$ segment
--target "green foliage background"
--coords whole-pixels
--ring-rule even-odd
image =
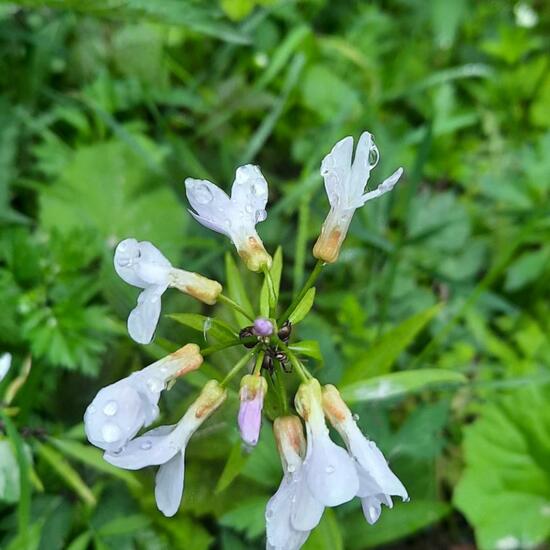
[[[550,317],[548,279],[550,272],[550,8],[546,2],[452,0],[330,1],[57,0],[0,2],[0,350],[14,353],[14,366],[0,386],[0,548],[14,550],[181,548],[187,550],[263,548],[263,509],[281,476],[269,422],[264,424],[260,446],[250,455],[242,455],[235,424],[236,396],[189,445],[184,502],[176,518],[166,519],[154,508],[152,471],[130,473],[113,469],[84,439],[81,416],[98,389],[190,340],[205,345],[202,331],[163,316],[155,344],[142,348],[128,339],[124,324],[137,292],[117,279],[111,264],[114,244],[129,236],[153,241],[175,264],[226,282],[224,256],[231,244],[194,223],[187,212],[182,179],[203,176],[228,188],[238,164],[259,163],[270,184],[269,218],[259,229],[270,251],[284,243],[282,298],[288,302],[313,265],[310,250],[328,208],[319,173],[320,161],[338,139],[368,129],[374,133],[383,158],[372,176],[375,183],[403,164],[406,176],[393,193],[357,212],[340,261],[323,272],[312,313],[296,329],[301,339],[319,341],[309,345],[310,366],[323,382],[338,383],[360,417],[361,427],[378,442],[412,496],[409,504],[398,504],[372,527],[364,521],[357,502],[329,511],[306,545],[306,549],[446,548],[459,543],[490,550],[536,547],[550,538]],[[228,352],[174,387],[162,401],[164,424],[178,419],[206,375],[229,369],[237,356]],[[219,314],[173,292],[166,295],[164,312]],[[258,277],[242,272],[251,299],[259,295]],[[538,15],[534,26],[524,26],[526,6]],[[240,272],[228,263],[233,279]]]

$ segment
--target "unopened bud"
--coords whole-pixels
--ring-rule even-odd
[[[245,375],[241,381],[240,398],[241,402],[238,417],[238,423],[242,439],[248,445],[255,446],[258,442],[261,425],[262,413],[264,397],[267,390],[267,382],[262,376],[256,375]]]
[[[343,214],[333,209],[331,209],[322,227],[321,233],[314,246],[313,253],[314,257],[328,263],[334,263],[338,258],[341,246],[346,236],[353,215],[354,209],[347,214]]]
[[[222,291],[222,285],[218,282],[207,278],[199,274],[179,269],[172,269],[169,273],[169,286],[173,287],[209,305],[215,304],[219,295]]]
[[[317,379],[312,379],[301,384],[295,396],[295,403],[296,409],[304,421],[317,425],[324,424],[324,417],[321,404],[322,400],[321,389],[320,385]]]
[[[249,236],[241,242],[235,243],[237,247],[237,251],[249,270],[256,272],[261,271],[264,267],[268,269],[271,267],[272,259],[265,249],[261,240],[257,234]]]
[[[255,335],[264,337],[272,335],[274,331],[274,327],[272,322],[268,319],[263,317],[259,317],[254,321],[253,330]]]
[[[295,416],[278,417],[274,422],[274,433],[277,446],[281,459],[284,470],[292,472],[300,465],[306,450],[306,442],[304,437],[302,423],[299,417]]]
[[[195,418],[201,420],[201,422],[213,413],[225,400],[227,396],[227,392],[216,380],[211,380],[205,384],[199,396],[191,406],[188,411],[193,410]]]

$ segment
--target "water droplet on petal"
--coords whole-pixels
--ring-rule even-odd
[[[90,405],[87,410],[87,413],[90,414],[94,414],[96,411],[96,407],[94,405]]]
[[[260,183],[254,183],[251,188],[252,192],[254,195],[259,196],[263,195],[265,193],[265,189],[263,185]]]
[[[149,378],[146,382],[147,386],[151,392],[156,393],[162,391],[163,387],[164,387],[162,383],[159,379],[155,378]]]
[[[252,205],[248,204],[245,207],[245,211],[250,214],[252,213],[254,209]]]
[[[273,516],[273,510],[269,509],[268,511],[267,509],[265,516],[267,521],[268,520]]]
[[[112,443],[116,441],[120,438],[121,434],[121,430],[118,425],[112,422],[108,422],[103,425],[101,432],[104,441],[108,443]]]
[[[331,474],[334,473],[335,469],[336,468],[332,465],[328,465],[325,469],[325,471],[327,474]]]
[[[147,440],[142,443],[141,442],[140,448],[143,450],[147,450],[151,449],[152,445],[152,442],[149,440]]]
[[[118,404],[114,401],[110,401],[104,406],[103,411],[103,413],[108,416],[113,416],[117,413],[118,409]]]
[[[291,473],[295,472],[296,468],[295,465],[289,465],[287,469],[289,473]]]
[[[193,190],[193,194],[196,201],[200,204],[208,204],[212,201],[213,197],[212,191],[209,189],[207,185],[201,183],[196,185]]]
[[[354,413],[352,416],[352,417],[355,422],[359,421],[360,417],[358,414]]]
[[[369,151],[369,155],[368,160],[370,169],[373,169],[378,164],[379,158],[379,152],[377,147],[373,144],[370,150]]]
[[[263,221],[267,218],[267,214],[266,210],[262,210],[257,210],[255,214],[255,222],[258,223]]]
[[[130,258],[125,257],[121,257],[117,259],[117,264],[121,267],[125,267],[129,266],[131,262]]]

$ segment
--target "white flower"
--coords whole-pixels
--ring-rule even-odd
[[[303,468],[303,456],[306,444],[304,439],[302,425],[298,417],[292,416],[277,418],[274,423],[274,431],[278,449],[281,457],[284,475],[278,490],[268,503],[266,509],[266,520],[267,550],[298,550],[305,542],[311,531],[319,522],[324,510],[324,505],[314,499],[309,491]]]
[[[196,220],[203,225],[230,238],[236,247],[239,254],[249,269],[253,271],[260,271],[264,266],[269,268],[271,264],[271,259],[255,229],[256,224],[265,220],[267,216],[265,209],[268,197],[268,184],[257,166],[246,165],[238,168],[232,188],[230,197],[221,189],[210,181],[187,178],[185,182],[187,196],[190,203],[195,212],[190,211]]]
[[[86,410],[84,417],[86,435],[92,444],[109,452],[118,451],[145,426],[150,425],[159,415],[158,403],[161,392],[165,389],[169,381],[199,367],[202,363],[199,347],[194,344],[188,344],[172,354],[129,376],[100,390]]]
[[[221,285],[217,282],[206,278],[198,274],[174,268],[159,250],[148,241],[139,242],[135,239],[129,238],[119,243],[115,251],[114,264],[117,274],[126,282],[134,286],[144,289],[138,297],[137,306],[130,314],[128,318],[128,330],[131,337],[138,343],[146,344],[151,341],[160,316],[162,295],[168,287],[174,287],[210,305],[214,304],[222,290]]]
[[[302,384],[297,393],[295,400],[297,411],[306,423],[307,439],[307,450],[303,465],[304,475],[311,495],[319,502],[326,506],[337,506],[350,500],[356,495],[359,488],[359,481],[353,460],[344,449],[335,444],[330,438],[325,422],[322,406],[321,388],[316,378]]]
[[[323,388],[323,404],[324,410],[332,425],[338,430],[344,441],[350,454],[354,458],[359,480],[359,489],[357,494],[361,499],[364,514],[367,521],[372,524],[377,521],[381,513],[381,504],[393,508],[393,503],[391,496],[400,496],[404,502],[409,499],[406,489],[396,475],[391,471],[385,458],[374,442],[367,439],[361,432],[349,409],[342,399],[337,389],[333,385],[328,385]]]
[[[356,209],[362,206],[368,201],[378,197],[391,190],[395,186],[403,171],[401,167],[375,189],[369,192],[365,192],[365,187],[367,183],[372,169],[377,165],[379,158],[379,153],[372,136],[369,132],[364,132],[361,136],[357,145],[354,158],[352,163],[353,139],[350,135],[338,142],[327,156],[323,159],[320,172],[323,177],[331,209],[323,225],[321,233],[314,247],[313,253],[316,258],[332,263],[337,259],[341,245],[346,235],[354,213]]]
[[[155,481],[155,495],[157,506],[162,513],[168,517],[172,516],[177,512],[183,495],[184,479],[184,462],[186,445],[193,434],[200,426],[221,404],[225,400],[226,392],[216,381],[210,381],[205,386],[200,395],[177,424],[172,426],[164,426],[151,430],[129,442],[123,449],[116,453],[105,452],[104,457],[106,461],[118,467],[131,470],[135,470],[150,466],[159,466]]]
[[[2,381],[9,371],[11,366],[12,360],[12,355],[9,353],[5,353],[0,356],[0,382]]]

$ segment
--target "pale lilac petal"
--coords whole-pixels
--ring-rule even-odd
[[[228,230],[227,221],[232,219],[233,208],[230,199],[224,191],[208,180],[202,180],[187,178],[185,182],[187,198],[198,216],[196,219],[201,223],[208,222],[207,227],[227,234]],[[213,227],[224,228],[223,232]]]
[[[361,502],[364,515],[368,523],[372,525],[378,520],[381,514],[381,507],[380,500],[375,497],[367,497],[362,499],[361,498]]]
[[[230,238],[231,236],[228,228],[225,219],[220,219],[216,221],[212,221],[208,219],[202,217],[190,210],[188,210],[195,220],[205,227],[214,231],[225,235]]]
[[[252,227],[257,223],[265,220],[266,215],[265,210],[268,198],[268,184],[258,167],[250,164],[237,168],[236,174],[231,193],[231,201],[239,215],[243,218],[249,221]]]
[[[349,136],[337,142],[329,154],[322,160],[320,172],[324,179],[325,187],[331,206],[335,208],[341,204],[345,207],[346,188],[350,175],[351,169],[353,146],[353,138]]]
[[[0,358],[0,383],[7,374],[10,369],[12,361],[12,355],[9,353],[4,353]]]
[[[259,390],[255,397],[251,400],[246,399],[241,402],[238,417],[238,423],[242,440],[248,445],[255,446],[258,442],[261,426],[263,402],[263,393]]]
[[[143,468],[147,466],[160,465],[166,463],[180,451],[184,448],[187,441],[182,438],[182,434],[173,426],[163,426],[147,432],[143,435],[131,440],[119,453],[104,453],[104,460],[118,467],[130,470],[135,470]]]
[[[160,316],[161,308],[161,296],[167,287],[160,287],[152,286],[142,291],[139,295],[136,308],[130,313],[127,323],[129,333],[133,340],[142,344],[147,344],[151,342]]]
[[[156,475],[155,482],[155,496],[158,509],[166,516],[170,517],[176,514],[182,500],[184,483],[184,452],[178,452],[174,457],[160,467]]]
[[[114,266],[117,273],[123,280],[129,284],[142,288],[146,288],[152,284],[164,284],[167,279],[167,275],[171,267],[170,263],[158,249],[148,241],[139,242],[135,239],[129,238],[120,242],[115,250],[114,261]]]
[[[290,521],[294,529],[301,531],[309,531],[313,529],[319,524],[325,508],[325,505],[314,498],[307,483],[304,470],[297,474],[295,480],[294,501],[292,505]]]
[[[312,435],[311,429],[308,423],[308,445],[311,449],[310,457],[305,459],[304,466],[307,471],[307,480],[308,486],[314,498],[326,506],[337,506],[352,499],[356,495],[359,488],[359,481],[353,460],[346,451],[331,441],[326,429],[319,431]]]
[[[125,379],[101,389],[86,410],[84,417],[85,429],[88,440],[94,445],[107,451],[112,452],[119,450],[132,438],[133,438],[150,418],[146,418],[145,410],[150,411],[150,406],[144,407],[143,398],[127,379]]]

